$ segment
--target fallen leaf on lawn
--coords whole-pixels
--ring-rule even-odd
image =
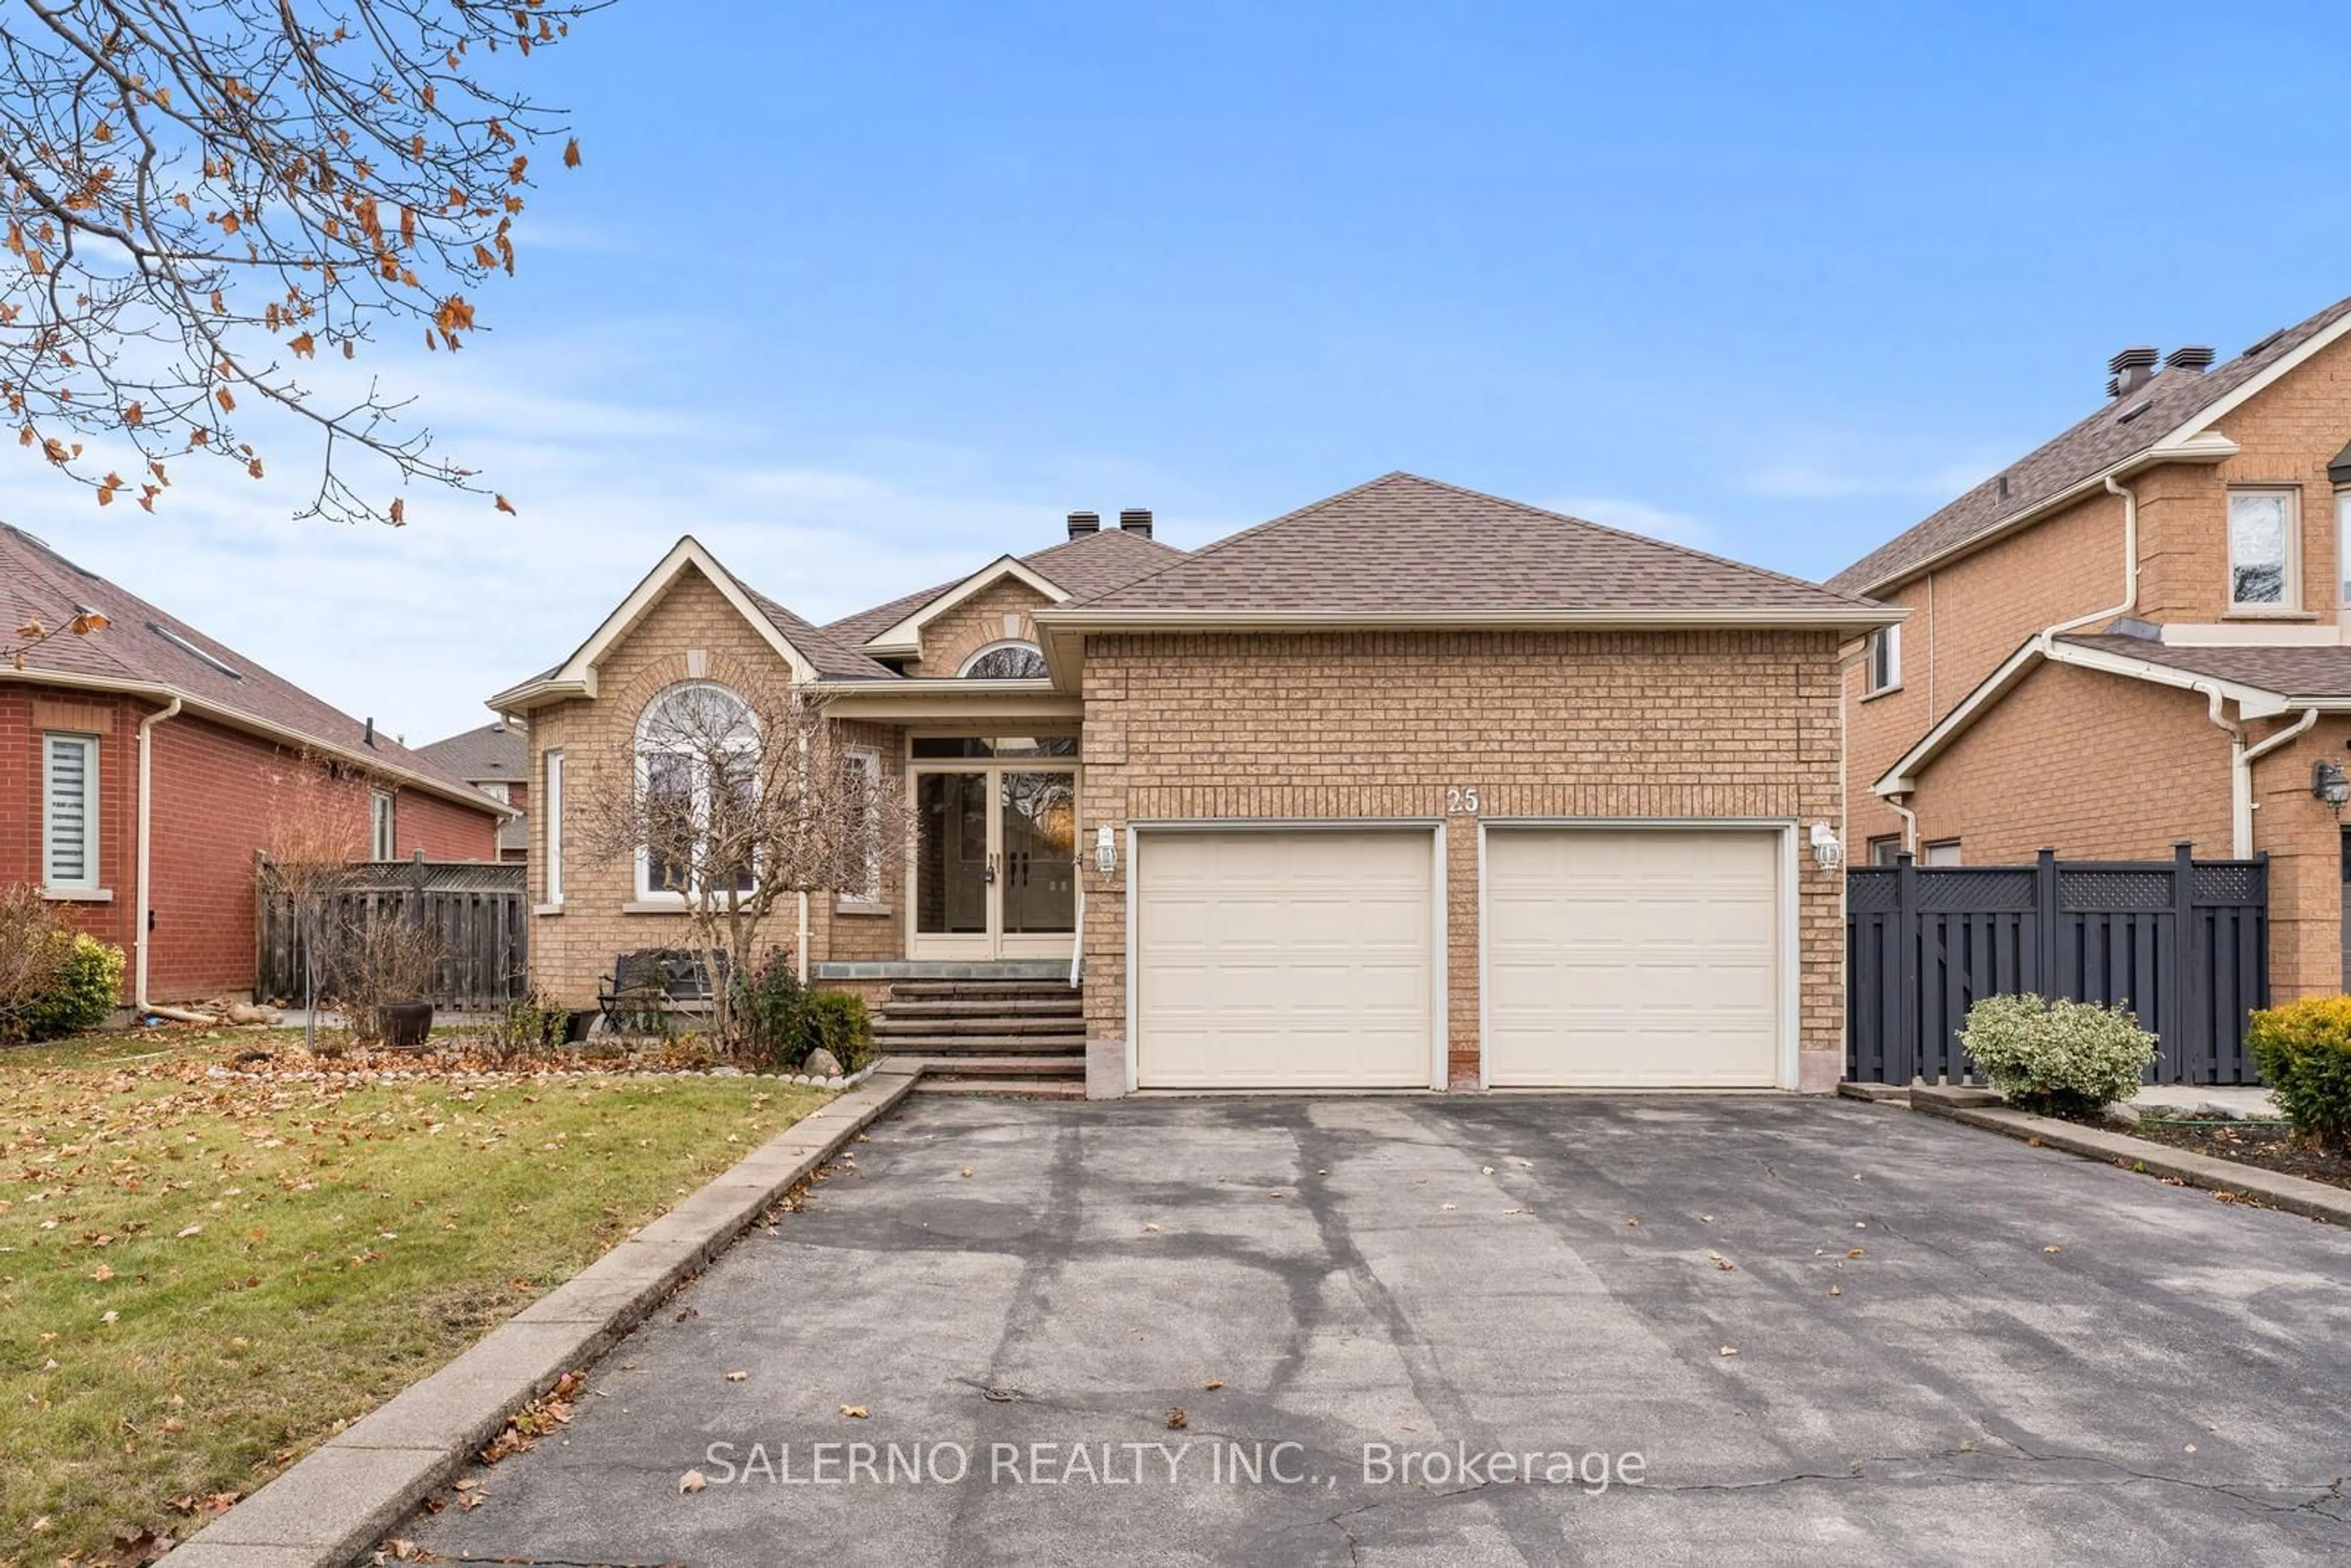
[[[1176,1406],[1171,1409],[1165,1424],[1170,1430],[1181,1430],[1188,1427],[1188,1418],[1183,1407]]]
[[[725,1373],[725,1379],[731,1383],[745,1381],[747,1377],[747,1372],[739,1370]]]
[[[102,1314],[101,1322],[106,1324],[113,1324],[119,1322],[120,1312],[112,1309]]]
[[[96,1281],[102,1282],[110,1281],[113,1276],[113,1270],[108,1265],[100,1264],[92,1272],[91,1278]]]
[[[708,1481],[699,1470],[688,1470],[681,1478],[677,1486],[680,1494],[697,1493],[705,1490]]]
[[[844,1404],[839,1406],[839,1412],[843,1417],[862,1419],[869,1418],[870,1412],[867,1406],[861,1405],[852,1405]]]
[[[176,1234],[176,1239],[187,1239],[200,1234],[204,1227],[200,1223],[193,1223],[178,1230]]]

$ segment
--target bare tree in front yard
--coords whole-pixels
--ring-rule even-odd
[[[335,764],[303,755],[293,758],[270,779],[268,823],[261,851],[265,862],[260,894],[266,898],[273,890],[289,898],[301,955],[306,1049],[316,1051],[318,1040],[317,1013],[323,993],[331,936],[329,920],[337,896],[352,880],[352,864],[362,848],[356,830],[352,784],[339,777]]]
[[[590,857],[628,866],[645,894],[680,902],[693,940],[713,980],[715,1031],[730,1044],[738,1038],[730,980],[748,980],[768,946],[768,923],[804,894],[864,892],[875,880],[892,846],[904,840],[904,803],[881,787],[871,758],[848,746],[817,688],[779,683],[748,691],[700,683],[674,688],[648,706],[630,754],[601,758],[583,769],[576,815],[582,848]]]

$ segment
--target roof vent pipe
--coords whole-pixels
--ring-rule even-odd
[[[2126,395],[2152,378],[2159,358],[2158,351],[2153,346],[2134,346],[2119,351],[2111,358],[2108,367],[2114,377],[2108,383],[2108,395],[2116,397]]]
[[[375,730],[373,718],[371,716],[366,719],[362,743],[371,747],[375,745]]]
[[[1134,534],[1146,538],[1153,538],[1153,514],[1151,510],[1140,508],[1127,508],[1119,513],[1119,526],[1122,531]]]
[[[2209,369],[2216,359],[2215,350],[2210,346],[2188,345],[2177,348],[2168,355],[2165,361],[2168,368],[2189,371],[2200,373]]]
[[[1073,539],[1098,532],[1101,528],[1101,520],[1098,514],[1089,511],[1072,511],[1067,515],[1067,525],[1068,536]]]

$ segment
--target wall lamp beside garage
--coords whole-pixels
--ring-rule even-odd
[[[1102,874],[1108,875],[1115,873],[1117,866],[1116,841],[1113,827],[1103,823],[1097,828],[1095,852],[1097,869]]]
[[[1843,846],[1829,823],[1823,821],[1813,823],[1810,832],[1810,844],[1817,865],[1823,871],[1833,871],[1842,862]]]
[[[2342,765],[2322,759],[2314,763],[2311,790],[2314,798],[2327,804],[2337,819],[2341,818],[2346,800],[2351,800],[2351,781]]]

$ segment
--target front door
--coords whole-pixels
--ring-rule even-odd
[[[1075,774],[1070,768],[973,766],[914,770],[914,903],[910,957],[936,959],[1067,958],[1072,954],[1076,922]]]

